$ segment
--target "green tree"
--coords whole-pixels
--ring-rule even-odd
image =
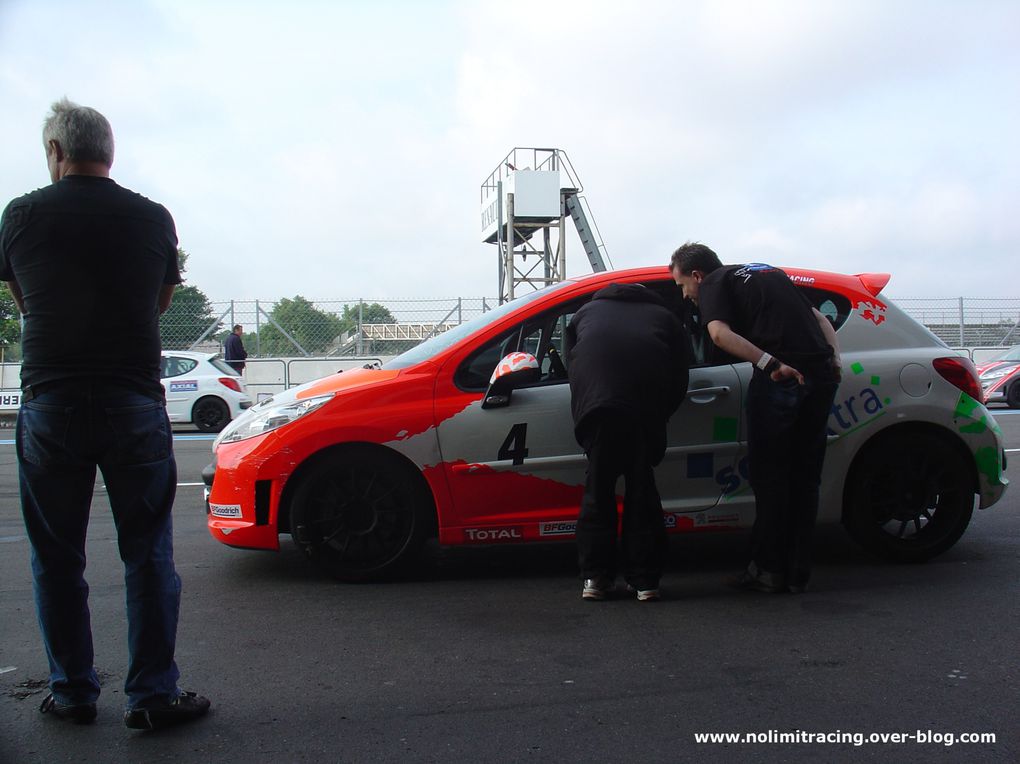
[[[309,355],[322,354],[331,349],[336,339],[343,331],[343,323],[336,315],[320,310],[304,297],[297,295],[293,299],[283,298],[276,304],[270,314],[271,318],[291,336]],[[268,324],[260,328],[260,345],[262,355],[283,356],[300,354],[300,350],[273,324]]]
[[[341,318],[344,333],[352,333],[357,331],[360,316],[362,324],[394,324],[398,321],[384,305],[377,303],[355,303],[344,306]],[[405,343],[379,342],[372,340],[364,340],[359,347],[361,352],[368,355],[379,353],[398,353],[407,348],[403,346],[407,344],[414,346],[415,342]]]
[[[215,324],[210,334],[217,332],[221,326],[206,295],[197,287],[186,285],[179,285],[174,292],[172,303],[160,319],[160,333],[163,347],[167,349],[187,349]]]
[[[394,324],[398,321],[386,307],[378,303],[356,303],[344,306],[341,318],[344,331],[353,331],[358,325],[360,312],[362,324]]]
[[[160,318],[160,333],[163,347],[169,349],[187,349],[215,324],[210,334],[214,334],[221,326],[206,295],[196,287],[188,285],[178,285],[174,292],[172,303]],[[179,247],[177,251],[179,269],[183,275],[186,271],[189,254]]]
[[[4,360],[16,360],[20,358],[20,346],[21,332],[20,315],[9,288],[6,283],[0,281],[0,347],[3,347]]]

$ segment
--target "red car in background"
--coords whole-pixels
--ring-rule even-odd
[[[1011,408],[1020,408],[1020,345],[1016,345],[978,366],[978,371],[984,394],[985,403],[1004,402]]]

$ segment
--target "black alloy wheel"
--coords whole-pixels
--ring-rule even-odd
[[[414,559],[434,525],[428,521],[434,514],[431,496],[419,472],[399,457],[381,450],[356,448],[337,451],[320,458],[301,475],[290,505],[292,537],[306,555],[336,578],[348,581],[360,581],[390,577]]]
[[[942,438],[926,433],[913,432],[886,438],[862,453],[848,478],[844,504],[843,523],[850,535],[866,549],[889,560],[901,562],[922,562],[944,552],[954,545],[966,529],[973,511],[975,496],[973,469],[967,454]]]
[[[193,407],[192,420],[195,426],[202,432],[219,432],[230,422],[229,406],[219,397],[208,396],[199,399]]]

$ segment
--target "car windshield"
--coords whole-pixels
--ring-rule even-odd
[[[997,356],[993,357],[992,361],[1020,361],[1020,344],[1009,349]]]
[[[427,360],[454,345],[462,339],[495,322],[524,305],[567,286],[571,286],[573,282],[567,281],[555,284],[517,298],[431,338],[388,361],[381,368],[388,369],[403,369]]]

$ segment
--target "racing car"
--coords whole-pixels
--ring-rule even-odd
[[[1010,348],[978,366],[979,378],[983,387],[985,403],[1003,402],[1012,408],[1020,408],[1020,344]]]
[[[432,338],[377,368],[356,369],[314,381],[261,401],[229,424],[214,441],[214,462],[205,470],[207,526],[213,538],[227,546],[278,551],[282,533],[339,579],[355,581],[391,575],[407,564],[430,536],[444,545],[529,543],[572,539],[584,485],[585,456],[573,437],[564,331],[574,313],[598,290],[612,283],[642,283],[680,311],[682,297],[666,266],[598,273],[561,282],[520,297]],[[975,367],[881,295],[889,274],[847,275],[791,268],[785,272],[838,331],[844,375],[830,416],[819,521],[843,524],[857,543],[893,561],[923,561],[948,550],[963,534],[975,508],[995,505],[1007,487],[1001,431],[985,407]],[[695,364],[686,399],[670,421],[666,456],[656,470],[667,529],[674,534],[750,527],[754,517],[754,496],[748,481],[745,397],[752,371],[750,363]]]

